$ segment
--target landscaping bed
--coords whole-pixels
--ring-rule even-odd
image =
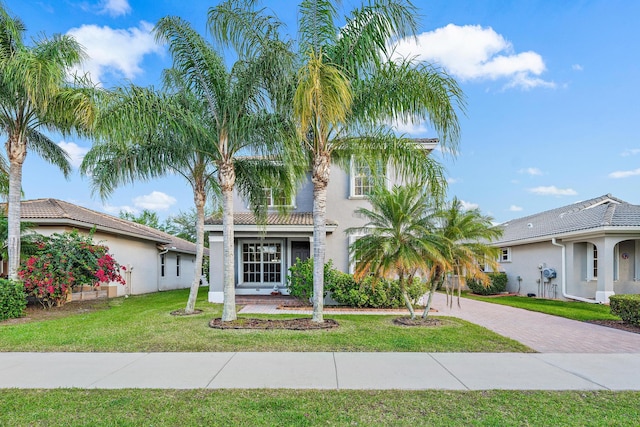
[[[323,323],[314,322],[309,318],[283,319],[268,319],[246,318],[238,318],[237,320],[224,322],[219,318],[215,318],[208,323],[211,328],[222,329],[248,329],[269,330],[274,329],[297,330],[310,330],[331,329],[339,327],[338,322],[332,319],[325,319]]]

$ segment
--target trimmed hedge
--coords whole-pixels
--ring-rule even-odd
[[[618,316],[626,323],[637,325],[640,325],[640,294],[625,294],[623,295],[614,295],[609,298],[611,314]]]
[[[468,279],[466,283],[467,287],[474,293],[480,295],[495,295],[506,291],[508,279],[506,273],[487,273],[492,283],[488,286],[484,285],[481,280],[475,279]]]
[[[330,272],[327,288],[331,293],[331,297],[337,302],[351,307],[368,308],[401,308],[406,306],[400,288],[396,280],[379,279],[377,280],[373,277],[367,277],[360,282],[356,282],[352,275],[334,270]],[[406,285],[407,293],[412,304],[416,304],[419,298],[425,294],[427,290],[427,284],[415,277],[412,282]]]
[[[15,282],[4,279],[0,279],[0,321],[6,320],[12,318],[18,318],[23,316],[27,304],[27,300],[23,285],[19,282]]]
[[[373,308],[400,308],[405,306],[401,291],[396,281],[382,279],[376,280],[372,277],[367,277],[360,282],[356,282],[353,275],[341,272],[333,267],[330,260],[325,265],[324,273],[325,287],[324,285],[325,294],[330,293],[333,300],[340,304],[352,307]],[[294,265],[289,268],[289,274],[287,278],[287,288],[291,296],[307,301],[311,298],[313,290],[313,258],[303,261],[298,259]],[[420,297],[426,293],[427,285],[417,278],[407,285],[407,293],[411,302],[415,305]]]

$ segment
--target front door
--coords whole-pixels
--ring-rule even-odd
[[[300,259],[302,261],[307,260],[310,256],[310,246],[309,242],[297,241],[293,241],[291,244],[291,261],[293,265],[296,261],[296,259]]]

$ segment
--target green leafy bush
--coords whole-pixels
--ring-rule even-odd
[[[287,288],[290,295],[305,301],[309,301],[312,297],[313,293],[313,259],[301,260],[296,258],[296,263],[289,268],[289,274],[287,277]],[[325,292],[323,298],[327,293],[327,288],[326,284],[328,280],[329,271],[333,269],[331,260],[330,260],[324,264],[325,288]]]
[[[388,308],[399,308],[405,306],[401,291],[397,281],[393,280],[379,279],[372,277],[367,277],[360,282],[356,282],[352,275],[340,272],[335,270],[331,272],[327,281],[327,288],[331,293],[331,297],[338,303],[353,307]],[[427,285],[416,277],[411,283],[406,285],[407,293],[412,304],[416,304],[419,298],[424,295],[427,289]]]
[[[23,285],[18,282],[11,281],[4,279],[0,279],[0,321],[12,318],[18,318],[23,316],[27,301]]]
[[[42,236],[42,241],[37,243],[37,249],[36,254],[26,259],[18,270],[18,276],[22,280],[27,294],[33,296],[46,308],[63,304],[74,287],[89,286],[93,288],[105,283],[115,282],[124,285],[125,281],[121,274],[123,269],[108,252],[108,247],[93,243],[92,234],[82,235],[75,230],[71,232],[61,234],[55,233],[48,237]]]
[[[487,273],[492,283],[488,286],[484,285],[481,280],[473,278],[467,280],[466,284],[469,289],[474,293],[480,295],[495,295],[506,291],[507,283],[507,277],[506,273]]]
[[[623,295],[614,295],[609,298],[611,314],[618,316],[626,323],[640,325],[640,294],[627,294]]]

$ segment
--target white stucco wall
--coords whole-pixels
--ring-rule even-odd
[[[541,297],[544,291],[545,296],[549,297],[553,297],[554,285],[556,285],[556,297],[561,298],[560,279],[562,271],[562,265],[561,248],[553,246],[550,242],[544,242],[517,246],[510,246],[511,254],[511,262],[500,262],[500,270],[507,273],[508,281],[507,290],[510,292],[517,292],[519,283],[516,277],[520,276],[522,280],[520,283],[520,295],[525,295],[532,293]],[[557,273],[557,278],[551,280],[543,289],[538,282],[541,278],[541,271],[538,267],[540,266],[554,268]]]

